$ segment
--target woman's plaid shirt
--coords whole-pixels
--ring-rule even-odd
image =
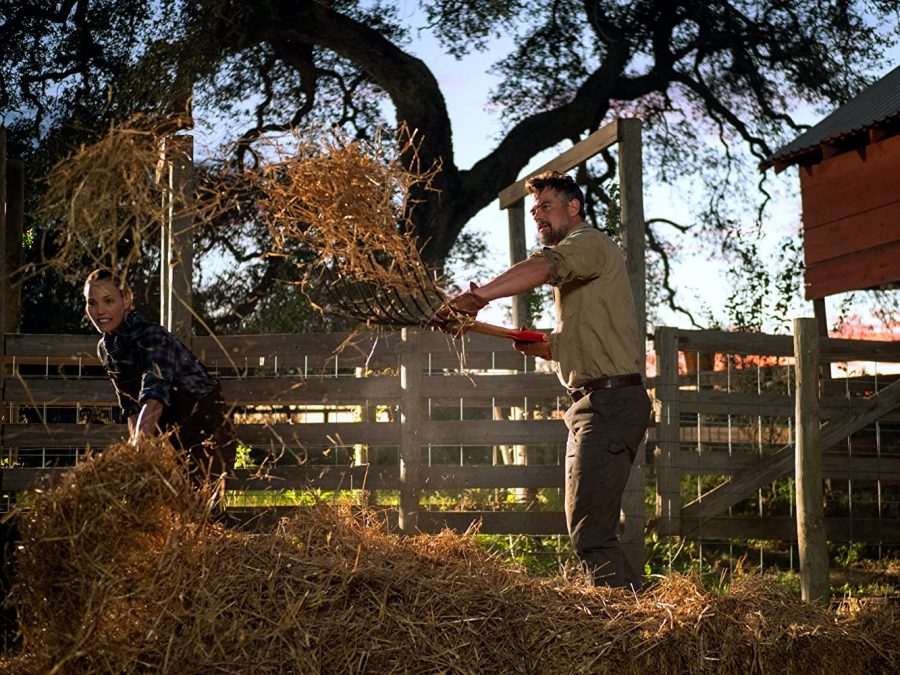
[[[164,327],[146,320],[139,312],[131,310],[116,335],[104,333],[98,344],[98,355],[116,388],[119,403],[126,417],[138,414],[145,401],[153,399],[168,407],[173,388],[197,401],[212,392],[218,383],[187,347]]]

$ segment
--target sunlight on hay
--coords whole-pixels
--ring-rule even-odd
[[[318,136],[294,134],[291,146],[274,146],[276,160],[263,167],[258,179],[259,207],[273,237],[275,252],[283,254],[297,243],[318,253],[317,260],[304,276],[306,283],[319,279],[334,287],[332,297],[338,308],[360,319],[384,323],[424,325],[443,300],[443,293],[422,262],[411,222],[413,205],[410,196],[414,188],[428,190],[437,166],[420,173],[411,171],[398,159],[417,167],[417,139],[405,129],[398,131],[399,150],[389,156],[380,138],[371,143],[349,139],[336,129]]]
[[[100,266],[126,269],[138,260],[145,245],[158,245],[160,227],[167,216],[182,217],[188,209],[186,196],[173,193],[160,177],[169,165],[162,161],[164,154],[170,161],[178,156],[177,144],[163,139],[153,128],[151,117],[139,116],[122,126],[111,128],[108,134],[92,145],[85,146],[52,167],[45,179],[47,189],[37,215],[50,225],[43,266],[57,269],[65,278],[80,279],[86,270]]]
[[[769,580],[753,577],[736,582],[728,592],[706,592],[695,580],[675,575],[642,593],[590,588],[561,579],[540,580],[489,555],[470,538],[446,532],[436,536],[401,537],[388,533],[371,512],[358,513],[328,505],[301,508],[270,532],[256,533],[226,529],[210,521],[203,494],[191,493],[184,467],[169,446],[148,440],[139,450],[124,444],[111,447],[65,474],[56,487],[36,495],[33,510],[20,514],[23,539],[13,597],[19,614],[23,643],[21,650],[0,660],[0,673],[80,672],[363,673],[417,672],[490,673],[851,673],[895,672],[898,661],[898,619],[895,606],[857,604],[850,613],[835,613],[798,602]]]

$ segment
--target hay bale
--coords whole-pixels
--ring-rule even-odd
[[[560,579],[540,580],[491,556],[466,537],[453,534],[400,538],[385,531],[372,515],[324,505],[300,509],[271,532],[259,534],[228,530],[210,520],[206,494],[192,492],[185,468],[165,443],[145,443],[140,449],[118,444],[70,471],[58,485],[38,495],[33,510],[23,515],[23,551],[14,593],[23,639],[22,651],[2,661],[2,672],[340,673],[441,672],[470,673],[649,673],[855,673],[894,672],[898,664],[898,622],[893,605],[861,606],[837,613],[799,603],[766,579],[752,578],[738,582],[726,593],[707,592],[694,580],[676,575],[637,595],[618,590],[589,588]]]

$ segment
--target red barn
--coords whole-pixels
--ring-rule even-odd
[[[899,66],[794,140],[778,150],[761,164],[761,171],[773,167],[778,172],[791,165],[799,165],[803,219],[805,270],[805,298],[814,300],[845,291],[889,287],[900,282],[900,127],[900,70]]]

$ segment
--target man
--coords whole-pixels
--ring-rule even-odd
[[[571,177],[557,172],[547,172],[529,179],[525,185],[533,200],[531,211],[542,248],[479,288],[472,283],[470,290],[449,300],[449,310],[472,317],[493,299],[519,294],[546,283],[552,285],[557,324],[548,341],[537,343],[515,342],[515,348],[522,353],[552,361],[573,402],[564,415],[568,433],[565,470],[565,507],[568,530],[574,550],[589,572],[595,585],[638,588],[641,579],[624,558],[617,536],[622,496],[633,462],[650,420],[650,402],[641,377],[641,335],[623,254],[606,234],[585,224],[583,192]]]

